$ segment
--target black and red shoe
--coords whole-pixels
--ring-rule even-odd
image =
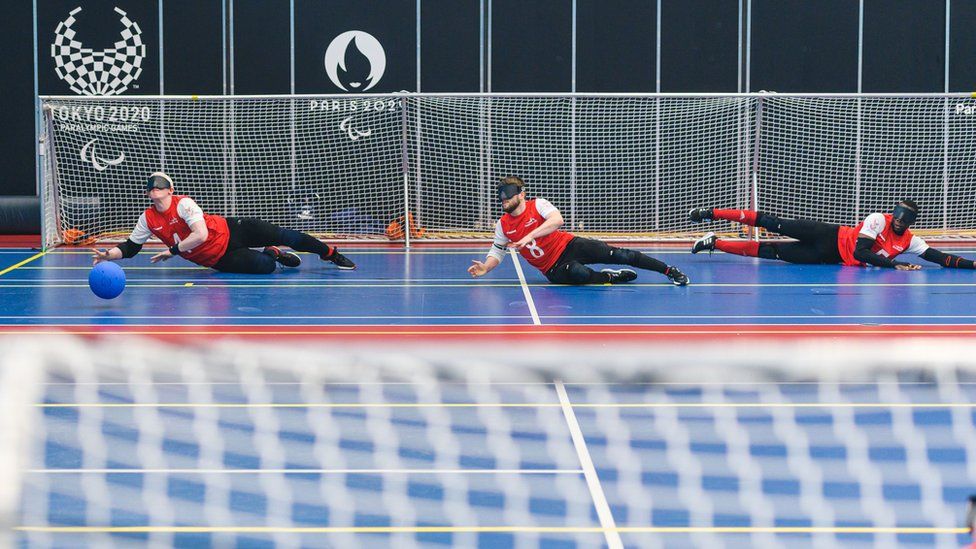
[[[622,269],[616,270],[607,268],[601,270],[602,273],[607,274],[609,278],[608,283],[613,284],[626,283],[637,279],[637,272],[630,269]]]
[[[351,270],[356,269],[356,265],[350,260],[339,252],[337,248],[332,248],[331,253],[327,256],[323,256],[322,259],[334,263],[339,269],[346,270]]]
[[[275,260],[278,263],[285,267],[290,267],[292,268],[300,266],[301,262],[301,258],[296,254],[292,252],[285,252],[275,246],[269,246],[264,248],[263,252],[272,256]]]
[[[711,221],[714,219],[713,210],[712,208],[693,208],[689,213],[689,220],[694,223],[699,223],[705,221]]]

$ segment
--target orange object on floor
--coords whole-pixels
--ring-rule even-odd
[[[400,215],[400,217],[390,222],[385,231],[386,236],[391,240],[399,240],[404,238],[404,230],[403,225],[404,217]],[[418,238],[424,236],[427,231],[416,223],[411,213],[408,213],[407,219],[409,223],[411,238]]]
[[[63,232],[63,240],[66,245],[79,246],[86,246],[94,244],[97,240],[91,236],[87,236],[85,232],[75,228],[67,229]]]

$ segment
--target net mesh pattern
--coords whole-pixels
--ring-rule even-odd
[[[976,143],[965,99],[946,96],[888,97],[742,95],[732,96],[445,96],[409,94],[371,97],[163,98],[87,98],[46,100],[45,179],[45,244],[63,243],[65,230],[75,229],[107,241],[124,238],[147,203],[141,183],[148,174],[163,168],[177,182],[177,192],[193,196],[210,214],[252,216],[333,239],[401,238],[385,231],[391,221],[414,223],[413,238],[488,238],[501,211],[494,189],[498,178],[517,174],[526,181],[528,196],[544,197],[561,210],[569,231],[615,238],[690,238],[701,231],[686,216],[691,207],[752,207],[782,216],[853,225],[874,211],[888,212],[897,200],[911,198],[921,206],[920,235],[976,236],[976,217],[967,203],[974,190]],[[727,237],[744,234],[740,226],[720,222],[711,227]]]
[[[959,547],[966,499],[976,481],[976,384],[973,342],[940,339],[943,360],[935,363],[918,341],[890,342],[892,354],[879,362],[873,341],[825,346],[819,341],[696,346],[694,359],[683,345],[621,347],[611,364],[601,349],[528,345],[510,357],[477,351],[484,345],[416,346],[264,345],[227,341],[201,346],[137,340],[28,337],[4,344],[0,368],[6,443],[0,453],[8,488],[0,500],[0,518],[16,542],[39,546],[127,544],[250,544],[367,546],[613,544],[612,531],[627,545],[678,547],[693,545],[866,547],[875,546]],[[608,524],[597,519],[601,498],[613,521]],[[586,474],[592,474],[603,495],[596,496]]]

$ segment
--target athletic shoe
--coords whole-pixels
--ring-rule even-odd
[[[684,286],[688,285],[690,281],[688,277],[674,266],[669,266],[664,274],[668,277],[673,284],[677,286]]]
[[[715,244],[717,240],[717,235],[713,232],[709,232],[700,239],[695,242],[690,253],[695,254],[707,250],[710,254],[715,248]]]
[[[269,246],[264,248],[263,252],[270,255],[280,264],[285,267],[292,267],[292,268],[300,266],[301,262],[301,258],[296,254],[292,252],[284,252],[275,246]]]
[[[328,256],[322,258],[333,263],[340,269],[345,270],[352,270],[356,268],[356,265],[350,260],[339,252],[337,248],[332,248],[332,253]]]
[[[689,220],[695,223],[699,223],[703,221],[711,221],[713,218],[713,212],[712,208],[693,208],[689,213]]]
[[[609,283],[614,284],[630,282],[637,278],[637,274],[634,270],[626,269],[615,270],[613,269],[603,269],[601,272],[609,275]]]

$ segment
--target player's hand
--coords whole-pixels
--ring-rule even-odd
[[[92,248],[91,250],[93,253],[93,266],[94,266],[104,261],[109,261],[111,260],[108,249],[103,251],[96,248]]]
[[[150,258],[151,263],[156,263],[160,261],[165,261],[173,257],[172,253],[167,249],[160,253],[155,255]]]
[[[534,239],[527,236],[516,242],[509,242],[508,245],[509,248],[515,248],[516,250],[520,250],[531,243]]]
[[[899,264],[894,267],[898,270],[908,271],[921,270],[921,266],[916,264],[905,263]]]
[[[473,277],[479,277],[485,275],[488,271],[487,267],[484,262],[476,260],[472,260],[472,264],[467,270],[471,275]]]

